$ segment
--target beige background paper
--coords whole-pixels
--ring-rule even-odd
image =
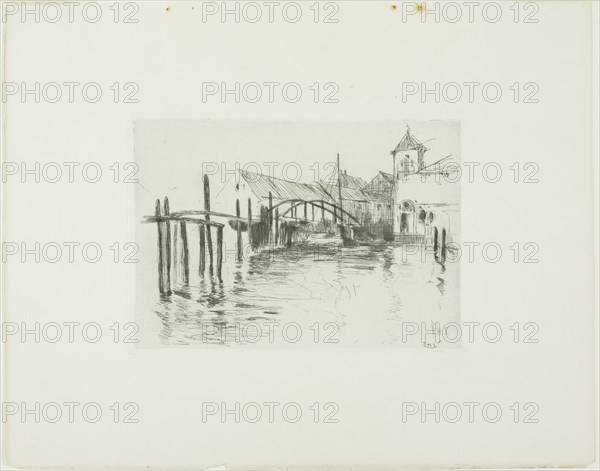
[[[100,323],[104,334],[97,344],[81,340],[49,342],[11,336],[3,344],[3,404],[99,403],[104,417],[93,424],[76,415],[73,423],[10,415],[3,425],[3,466],[47,468],[168,468],[172,469],[326,467],[361,468],[438,467],[585,466],[595,461],[595,378],[594,217],[593,115],[593,90],[593,31],[599,7],[591,2],[538,2],[537,23],[514,22],[511,2],[498,2],[504,17],[495,23],[484,20],[479,9],[473,20],[421,22],[418,14],[404,18],[402,2],[339,1],[335,23],[314,22],[310,2],[299,2],[304,18],[293,24],[281,19],[222,23],[216,14],[203,23],[201,2],[139,2],[138,23],[113,22],[110,2],[102,5],[103,19],[93,24],[76,15],[74,22],[23,21],[15,14],[3,24],[4,83],[97,82],[104,92],[102,100],[89,104],[77,93],[74,102],[22,101],[19,94],[5,97],[2,161],[24,163],[97,162],[105,172],[98,183],[33,181],[10,175],[3,187],[3,241],[22,243],[96,242],[105,250],[99,263],[62,259],[54,263],[11,255],[3,265],[3,323]],[[453,350],[374,348],[215,349],[137,348],[135,344],[114,341],[110,325],[134,322],[135,264],[114,263],[110,245],[136,241],[135,185],[113,182],[109,166],[134,161],[134,122],[151,120],[259,120],[277,121],[460,121],[462,162],[497,162],[506,172],[495,185],[478,178],[461,186],[462,240],[483,244],[494,241],[505,250],[499,263],[487,263],[481,258],[461,265],[461,322],[499,323],[504,335],[497,344],[478,340]],[[310,97],[293,104],[281,99],[253,103],[202,99],[202,82],[269,82],[298,82],[307,93],[312,83],[337,82],[339,103],[315,103]],[[202,403],[271,402],[301,404],[303,419],[296,422],[202,420]],[[500,403],[504,416],[495,424],[476,416],[475,422],[402,420],[403,403]],[[403,99],[401,83],[496,82],[504,92],[501,100],[490,104],[477,92],[473,101]],[[508,167],[514,163],[536,162],[538,184],[515,183]],[[509,245],[538,243],[537,264],[515,263]],[[337,403],[339,423],[314,423],[311,404]],[[113,102],[111,84],[137,83],[136,103]],[[514,422],[511,404],[537,403],[537,423]],[[510,325],[538,324],[537,343],[514,342]],[[537,103],[514,102],[511,85],[537,83]],[[136,423],[123,423],[124,403],[137,403]],[[113,403],[122,412],[117,424],[113,419]]]

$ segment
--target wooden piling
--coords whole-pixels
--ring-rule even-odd
[[[208,273],[213,276],[213,248],[212,237],[211,228],[210,226],[206,226],[206,242],[207,250],[209,257],[209,264]]]
[[[217,276],[220,281],[222,277],[222,266],[223,244],[223,227],[221,226],[217,228]]]
[[[180,261],[179,238],[179,225],[175,222],[173,230],[173,247],[172,268],[173,278],[175,284],[179,282],[179,277],[181,269],[180,268]]]
[[[205,270],[205,263],[206,259],[205,246],[205,228],[202,224],[198,226],[199,232],[199,275],[204,278]]]
[[[315,208],[314,204],[311,203],[311,212],[312,220],[314,223],[315,217]]]
[[[276,246],[279,242],[279,208],[276,208],[275,213],[275,244]]]
[[[289,224],[286,224],[286,245],[287,247],[291,247],[292,245],[292,239],[293,225],[291,228]]]
[[[268,242],[269,237],[268,226],[268,208],[264,205],[260,205],[260,222],[258,234],[259,236],[258,241],[258,245],[261,246]]]
[[[250,247],[252,243],[252,209],[251,200],[252,199],[248,198],[247,217],[247,226],[248,240]]]
[[[324,200],[321,200],[321,211],[322,215],[321,216],[323,221],[325,218],[325,207]]]
[[[166,267],[169,290],[170,293],[171,266],[171,229],[170,220],[165,221],[166,229],[166,256],[165,263]],[[170,216],[169,202],[168,198],[165,196],[163,207],[163,216]]]
[[[269,232],[268,230],[269,238],[269,244],[271,244],[273,240],[273,227],[272,229],[273,221],[273,213],[272,215],[273,207],[272,194],[273,193],[269,192],[269,205],[268,218]]]
[[[169,277],[166,265],[167,265],[166,234],[166,222],[160,222],[157,224],[158,230],[158,263],[159,285],[159,290],[160,294],[165,295],[171,294]],[[155,217],[161,217],[161,204],[160,199],[157,199],[155,206]]]
[[[306,221],[308,220],[307,215],[307,204],[308,203],[304,202],[304,220]]]
[[[446,228],[442,229],[441,246],[441,259],[442,263],[444,263],[446,258],[446,238],[447,234],[446,233]]]
[[[179,223],[181,243],[181,259],[183,271],[182,276],[182,281],[184,285],[189,285],[189,253],[186,221],[180,221]]]
[[[204,201],[205,219],[208,222],[210,222],[210,191],[209,180],[208,175],[205,174],[203,178]],[[209,257],[209,272],[211,276],[213,273],[213,250],[211,229],[210,225],[206,225],[206,236],[207,246]]]
[[[283,221],[282,223],[281,221],[280,232],[280,237],[279,235],[281,245],[285,245],[286,237],[286,230],[287,222]]]
[[[237,261],[242,261],[242,243],[241,226],[240,215],[241,215],[239,199],[236,199],[236,216],[238,219],[236,222],[236,232],[237,238],[236,245],[237,245],[236,249],[236,253]]]

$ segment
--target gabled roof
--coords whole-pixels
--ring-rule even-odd
[[[303,200],[308,201],[319,200],[332,201],[329,196],[320,186],[309,184],[289,181],[256,173],[240,170],[240,175],[248,185],[251,191],[258,197],[265,200],[269,198],[269,192],[271,193],[274,200]]]
[[[379,174],[385,180],[389,182],[393,182],[393,175],[382,171],[379,171],[378,175]]]
[[[403,151],[410,150],[418,150],[424,152],[428,150],[421,142],[412,135],[410,131],[410,127],[407,126],[407,130],[406,133],[400,142],[396,147],[391,153],[393,155]]]
[[[341,175],[341,184],[342,188],[347,188],[351,189],[362,190],[368,183],[361,177],[355,177],[350,175],[349,176],[345,170]],[[333,187],[337,188],[338,184],[338,179],[337,174],[331,176],[326,179],[322,179],[321,182],[326,187],[334,186]]]
[[[382,171],[379,171],[378,173],[369,183],[364,189],[368,189],[374,184],[379,182],[379,180],[382,180],[388,183],[393,183],[393,175]]]
[[[367,184],[364,178],[351,176],[344,172],[342,175],[342,187],[361,190]]]

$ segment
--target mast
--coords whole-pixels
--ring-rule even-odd
[[[341,171],[340,166],[340,161],[339,152],[337,155],[338,182],[339,206],[341,210],[343,210],[342,195]],[[340,221],[343,225],[343,214],[340,210]]]

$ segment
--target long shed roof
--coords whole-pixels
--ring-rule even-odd
[[[268,176],[261,174],[240,170],[240,175],[249,186],[252,192],[261,199],[268,199],[270,193],[272,194],[272,198],[276,200],[302,200],[306,201],[321,200],[332,202],[330,197],[320,186],[311,184],[290,181]]]
[[[259,198],[266,200],[269,198],[269,193],[271,193],[273,199],[281,201],[290,200],[317,201],[322,200],[331,203],[337,204],[339,199],[339,188],[335,185],[326,185],[320,182],[311,184],[291,181],[268,176],[262,174],[240,170],[240,175],[249,187],[252,192]],[[383,195],[376,194],[355,188],[341,187],[342,201],[366,202],[375,200],[388,199]]]

